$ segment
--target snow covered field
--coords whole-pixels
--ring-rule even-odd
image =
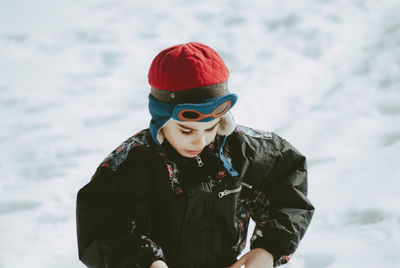
[[[239,102],[232,111],[238,123],[276,132],[288,140],[307,156],[309,163],[309,193],[317,210],[309,230],[288,268],[309,268],[400,267],[400,15],[400,2],[396,0],[309,0],[305,1],[249,0],[194,1],[190,0],[157,1],[87,0],[54,1],[48,0],[0,0],[0,268],[72,268],[85,267],[78,261],[75,226],[75,200],[77,190],[87,183],[100,161],[127,137],[148,126],[147,97],[148,92],[147,73],[151,60],[162,48],[190,41],[198,41],[210,45],[224,58],[231,72],[229,83],[231,90],[239,95]]]

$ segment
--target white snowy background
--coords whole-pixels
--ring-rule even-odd
[[[193,41],[202,42],[214,48],[224,59],[230,70],[229,89],[239,95],[239,101],[232,111],[238,123],[276,132],[288,140],[307,156],[309,163],[309,195],[316,207],[315,217],[295,256],[286,268],[301,268],[400,267],[400,0],[311,0],[301,1],[263,0],[227,0],[215,1],[175,0],[169,1],[75,0],[65,1],[43,0],[0,0],[0,268],[72,268],[85,267],[78,261],[75,222],[75,192],[89,181],[97,166],[120,142],[147,126],[150,119],[147,109],[147,72],[152,59],[161,50],[172,45]]]

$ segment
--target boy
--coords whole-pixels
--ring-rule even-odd
[[[230,109],[235,105],[238,96],[229,93],[227,86],[229,72],[224,62],[214,50],[200,43],[193,42],[167,48],[158,54],[153,61],[148,75],[151,92],[149,96],[149,108],[152,118],[149,129],[144,130],[126,140],[103,161],[89,183],[79,191],[77,201],[77,223],[79,254],[81,260],[90,268],[166,267],[179,268],[189,267],[204,268],[239,267],[243,265],[250,268],[278,266],[287,262],[295,251],[311,220],[314,208],[307,198],[307,175],[305,158],[286,141],[275,134],[235,125]],[[237,257],[245,247],[248,224],[251,217],[257,223],[251,240],[250,251],[237,261]]]

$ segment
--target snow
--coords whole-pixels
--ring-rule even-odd
[[[175,44],[191,41],[200,41],[213,47],[224,58],[231,72],[229,83],[231,90],[239,95],[239,101],[232,111],[238,123],[276,132],[288,140],[307,156],[309,169],[309,195],[316,207],[316,214],[295,256],[286,267],[295,268],[398,267],[400,242],[400,204],[398,200],[400,172],[400,31],[399,2],[395,0],[372,0],[246,1],[230,0],[212,1],[178,0],[168,1],[76,0],[60,2],[47,0],[27,1],[0,1],[0,167],[2,171],[0,181],[0,267],[62,268],[85,267],[78,261],[75,222],[75,200],[78,189],[87,183],[100,161],[123,140],[147,126],[150,118],[147,109],[147,71],[154,56],[162,49]]]

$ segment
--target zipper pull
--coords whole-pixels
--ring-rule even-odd
[[[254,188],[253,187],[253,186],[244,182],[241,182],[242,185],[250,189]]]
[[[199,155],[198,155],[195,157],[197,161],[198,167],[202,167],[203,165],[203,163]]]
[[[224,198],[223,197],[232,193],[236,193],[241,191],[242,187],[241,185],[239,188],[231,190],[226,189],[223,191],[218,193],[218,197],[220,198]]]
[[[229,190],[225,190],[223,191],[218,193],[218,197],[221,198],[222,198],[230,193],[230,191]]]

